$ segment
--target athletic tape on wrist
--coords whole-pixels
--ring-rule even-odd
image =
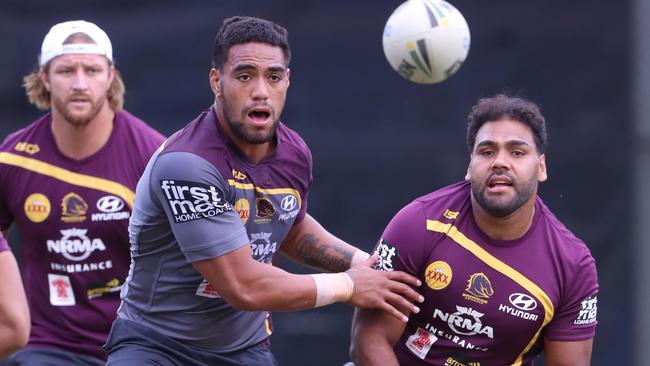
[[[351,260],[351,266],[353,266],[364,261],[371,256],[366,252],[362,250],[357,250],[354,254]]]
[[[347,273],[340,272],[342,273],[325,274],[315,274],[311,275],[316,285],[317,293],[315,307],[319,307],[337,302],[346,302],[351,298],[354,291],[354,283]]]

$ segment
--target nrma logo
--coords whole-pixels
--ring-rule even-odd
[[[202,183],[187,181],[160,180],[161,188],[164,193],[173,216],[176,223],[180,223],[205,218],[213,217],[227,211],[232,211],[232,205],[224,200],[221,192],[217,190],[214,186]]]

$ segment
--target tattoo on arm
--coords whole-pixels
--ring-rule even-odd
[[[352,261],[353,253],[345,248],[341,248],[333,244],[320,242],[318,238],[312,234],[306,234],[297,242],[296,249],[297,259],[310,266],[334,272],[341,272],[349,269]]]

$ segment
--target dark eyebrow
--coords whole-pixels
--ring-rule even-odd
[[[514,140],[510,140],[506,142],[506,146],[511,146],[509,147],[516,146],[531,147],[531,145],[525,141],[516,139]],[[496,145],[496,142],[492,140],[484,140],[478,143],[477,143],[475,148],[479,148],[485,146],[491,146]]]
[[[507,141],[506,144],[508,146],[516,146],[527,147],[531,147],[531,145],[527,142],[523,140],[509,140],[511,141]]]
[[[238,64],[233,68],[233,72],[238,72],[244,70],[256,69],[257,68],[255,65],[248,63],[240,63],[242,64]],[[282,66],[272,66],[267,69],[267,71],[280,73],[285,72],[286,72],[286,68]]]

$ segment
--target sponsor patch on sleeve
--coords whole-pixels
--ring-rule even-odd
[[[589,325],[595,323],[597,319],[597,295],[593,295],[588,297],[581,302],[581,308],[574,322],[575,325]]]
[[[176,223],[181,223],[200,219],[213,217],[233,209],[232,205],[224,199],[223,193],[214,186],[208,184],[190,181],[170,180],[160,180],[160,187],[165,196],[167,202]]]
[[[379,242],[375,251],[377,253],[379,253],[379,258],[373,267],[374,269],[382,271],[394,271],[394,262],[399,256],[396,248],[389,242],[385,239],[381,238]]]

